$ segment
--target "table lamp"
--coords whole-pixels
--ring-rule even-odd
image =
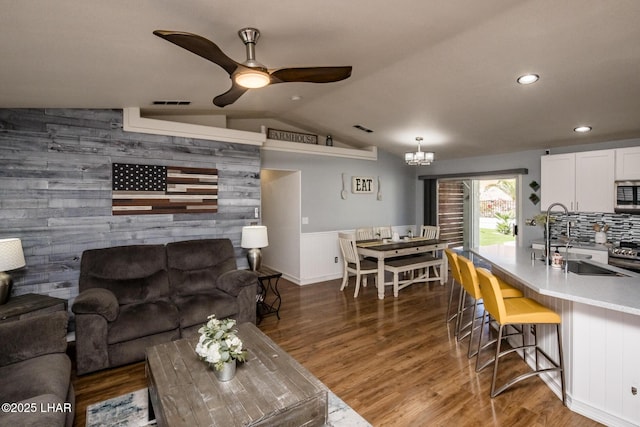
[[[10,294],[12,282],[11,276],[4,271],[9,271],[24,267],[26,264],[20,239],[16,238],[11,238],[7,239],[0,239],[0,305],[4,304],[8,301]]]
[[[259,270],[261,266],[262,257],[260,248],[268,246],[267,226],[253,225],[255,226],[247,226],[243,227],[242,232],[241,247],[249,249],[247,253],[247,257],[250,268],[253,272]]]

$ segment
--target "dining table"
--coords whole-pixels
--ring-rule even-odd
[[[448,276],[448,269],[447,258],[443,255],[442,251],[448,247],[448,243],[438,239],[430,239],[422,237],[404,237],[398,240],[385,239],[369,240],[361,240],[356,242],[358,254],[367,257],[376,258],[378,263],[377,278],[377,283],[378,299],[384,299],[385,275],[384,265],[386,259],[398,257],[428,253],[439,251],[443,262],[440,274],[440,282],[442,285],[446,283]]]

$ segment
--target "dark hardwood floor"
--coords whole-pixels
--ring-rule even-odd
[[[489,398],[491,375],[490,368],[478,374],[475,370],[475,359],[467,360],[467,340],[456,342],[452,328],[444,323],[449,288],[436,284],[412,286],[401,291],[398,299],[388,296],[383,301],[377,300],[374,286],[361,289],[358,299],[353,299],[353,279],[344,293],[339,291],[339,280],[300,287],[281,279],[279,287],[283,298],[280,321],[274,316],[264,318],[259,328],[307,368],[348,404],[375,426],[595,426],[599,424],[567,409],[539,378],[535,377],[522,382],[494,399]],[[73,378],[76,394],[76,426],[85,426],[85,406],[147,386],[143,362],[129,366]],[[525,362],[515,356],[507,359],[499,379],[526,370]]]

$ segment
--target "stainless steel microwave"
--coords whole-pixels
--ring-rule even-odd
[[[640,181],[615,181],[615,212],[622,213],[640,213]]]

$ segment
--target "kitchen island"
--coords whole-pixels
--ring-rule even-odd
[[[560,313],[562,317],[563,347],[565,357],[568,406],[574,411],[607,425],[618,426],[640,426],[640,275],[596,262],[592,263],[627,275],[623,277],[614,275],[600,276],[580,275],[551,267],[539,260],[540,251],[533,251],[537,258],[532,261],[532,249],[509,246],[491,246],[474,249],[470,251],[492,265],[493,272],[524,291],[525,296],[535,299]],[[538,330],[538,337],[541,347],[551,355],[557,355],[553,331],[543,328]],[[560,395],[559,379],[555,375],[542,378],[556,394]]]

